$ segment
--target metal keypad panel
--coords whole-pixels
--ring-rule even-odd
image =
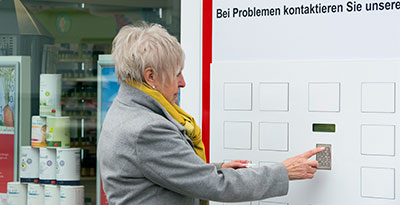
[[[332,157],[331,156],[331,144],[317,144],[316,147],[325,147],[325,150],[317,154],[316,155],[316,160],[317,160],[319,164],[318,169],[329,170],[331,170],[331,165],[332,167],[331,161]]]

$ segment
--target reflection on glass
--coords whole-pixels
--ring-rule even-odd
[[[31,115],[39,115],[40,74],[61,74],[61,115],[71,117],[71,147],[81,147],[83,152],[81,176],[90,177],[81,181],[89,191],[85,196],[92,204],[96,204],[95,188],[93,181],[96,171],[97,113],[97,67],[98,55],[111,53],[111,47],[112,41],[119,29],[128,24],[133,24],[141,22],[156,23],[160,24],[179,40],[180,36],[180,0],[170,0],[128,1],[124,0],[108,1],[84,1],[44,0],[0,0],[0,56],[31,56],[31,89],[29,94],[31,101]],[[4,68],[0,68],[0,92],[0,127],[9,128],[13,127],[14,95],[9,78],[10,73]],[[109,85],[117,86],[116,82],[110,80]],[[115,94],[109,91],[110,96]]]

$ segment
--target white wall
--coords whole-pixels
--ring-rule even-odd
[[[202,75],[201,71],[202,43],[202,0],[191,0],[189,1],[181,1],[181,43],[186,55],[185,66],[183,72],[186,82],[186,87],[181,90],[181,106],[183,110],[194,117],[199,125],[201,125],[201,83]]]

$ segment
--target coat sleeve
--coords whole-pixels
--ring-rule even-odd
[[[145,127],[136,142],[136,153],[138,157],[140,168],[145,177],[157,184],[167,189],[190,197],[216,201],[234,202],[259,200],[270,197],[286,195],[288,191],[288,177],[285,167],[280,163],[275,164],[258,168],[234,169],[217,169],[215,165],[207,164],[198,157],[186,141],[184,137],[173,125],[162,122],[152,122]]]

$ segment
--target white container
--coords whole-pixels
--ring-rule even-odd
[[[84,186],[60,186],[60,205],[84,205]]]
[[[0,205],[9,205],[7,201],[7,193],[0,193]]]
[[[32,116],[32,125],[31,142],[31,146],[34,147],[46,147],[46,118],[44,117],[36,116]]]
[[[52,148],[40,148],[40,167],[39,180],[41,184],[55,184],[56,180],[56,149]]]
[[[21,147],[20,168],[20,176],[21,182],[28,182],[28,183],[32,182],[36,183],[39,182],[39,149],[37,148],[33,148],[30,146],[23,146]]]
[[[40,77],[40,116],[61,116],[61,74],[41,74]]]
[[[27,185],[19,182],[8,182],[7,185],[7,191],[8,205],[26,205],[27,203]]]
[[[46,139],[48,148],[49,147],[70,147],[70,117],[47,117],[47,137]]]
[[[28,184],[28,192],[27,201],[27,205],[42,205],[44,202],[44,189],[43,185],[37,184],[30,184],[32,183]]]
[[[59,186],[55,185],[44,185],[44,205],[59,205],[60,203],[60,190]]]
[[[80,148],[57,148],[57,152],[56,156],[57,160],[56,171],[56,176],[57,184],[60,185],[79,185],[80,183]]]

